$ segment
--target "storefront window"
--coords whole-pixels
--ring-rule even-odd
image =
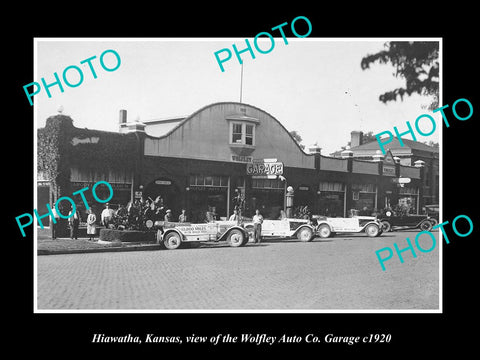
[[[213,180],[212,176],[206,176],[204,179],[205,184],[203,185],[208,186],[213,186]]]
[[[319,194],[318,209],[315,209],[318,214],[331,217],[340,217],[344,216],[345,184],[338,182],[321,182],[319,185]]]
[[[362,215],[369,216],[374,212],[377,193],[376,192],[376,186],[373,184],[352,184],[352,208],[358,211],[358,215]]]
[[[263,189],[284,189],[284,184],[285,183],[280,180],[276,179],[252,179],[252,188]]]
[[[196,175],[190,175],[190,186],[197,187],[228,187],[228,177],[226,176],[207,176],[195,174]]]
[[[228,177],[226,176],[222,176],[218,177],[220,178],[220,186],[225,187],[229,186],[228,185]]]
[[[399,192],[398,205],[403,208],[404,208],[407,214],[417,214],[418,197],[419,191],[418,187],[413,187],[405,186],[401,188],[400,187]]]
[[[132,174],[126,170],[100,169],[86,168],[82,168],[72,167],[70,171],[70,181],[75,182],[90,182],[94,183],[100,181],[107,181],[110,183],[127,184],[131,183]]]
[[[343,192],[345,188],[345,184],[337,182],[321,182],[319,186],[319,190],[322,191],[336,191]]]
[[[236,188],[244,188],[245,186],[245,178],[242,176],[241,176],[236,179]]]
[[[190,189],[188,196],[189,196],[189,203],[191,218],[193,222],[205,222],[207,219],[207,213],[215,214],[214,215],[216,219],[227,217],[228,178],[228,176],[191,174],[189,179]]]
[[[419,191],[418,187],[414,187],[404,186],[399,189],[399,194],[417,195],[418,195]]]

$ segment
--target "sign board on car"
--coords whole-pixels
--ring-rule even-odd
[[[199,224],[187,225],[181,226],[183,225],[177,225],[176,228],[186,235],[208,234],[212,233],[216,233],[217,226],[214,224],[205,223],[207,224]]]

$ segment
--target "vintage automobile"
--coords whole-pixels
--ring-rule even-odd
[[[387,232],[402,229],[419,229],[423,231],[430,231],[436,223],[435,219],[430,217],[429,215],[416,215],[404,214],[398,215],[389,210],[385,212],[385,214],[378,217],[382,225],[383,231]]]
[[[320,216],[314,216],[317,222],[317,234],[322,238],[327,238],[338,233],[358,233],[365,232],[367,236],[372,237],[380,236],[383,231],[381,223],[375,217],[369,216],[355,216],[348,218],[340,218],[342,217],[335,218]]]
[[[248,241],[249,235],[247,231],[235,221],[216,221],[214,222],[194,224],[190,223],[157,222],[153,225],[158,228],[157,233],[157,243],[162,244],[168,249],[172,250],[178,248],[182,243],[186,242],[227,241],[233,247],[237,247],[245,245]]]
[[[315,226],[312,225],[308,219],[285,218],[281,220],[273,220],[265,219],[262,224],[262,237],[279,237],[288,238],[297,237],[299,240],[307,242],[312,240],[315,236],[316,232]],[[251,238],[253,236],[253,222],[244,223],[245,228],[249,233]]]
[[[431,218],[428,220],[432,221],[433,225],[434,226],[438,224],[439,220],[439,205],[437,204],[435,205],[426,205],[425,208],[425,213]]]

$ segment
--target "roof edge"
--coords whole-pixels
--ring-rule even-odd
[[[217,102],[209,104],[197,110],[178,123],[178,124],[163,135],[157,137],[149,134],[145,134],[147,138],[156,139],[162,139],[167,137],[190,120],[199,113],[211,107],[218,105],[225,105],[229,104],[238,105],[243,105],[248,106],[262,112],[266,114],[276,121],[285,131],[290,137],[296,145],[299,150],[306,156],[314,156],[314,154],[306,153],[285,127],[278,119],[266,111],[260,108],[250,104],[241,102],[225,101],[227,102]]]

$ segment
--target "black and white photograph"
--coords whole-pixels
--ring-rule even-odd
[[[108,310],[189,311],[389,311],[440,311],[441,261],[437,244],[440,203],[441,163],[439,154],[441,129],[434,131],[441,114],[431,112],[439,106],[441,39],[322,39],[305,37],[312,23],[301,16],[292,24],[305,24],[302,35],[285,38],[265,34],[250,41],[246,39],[36,39],[37,77],[42,76],[35,99],[37,130],[37,177],[36,200],[38,214],[47,212],[48,203],[57,218],[43,217],[37,229],[36,303],[38,311]]]
[[[192,353],[196,356],[273,355],[357,357],[369,353],[386,355],[433,356],[454,349],[460,357],[474,349],[477,333],[469,324],[474,321],[478,226],[476,158],[478,104],[473,7],[465,4],[395,3],[345,3],[336,8],[282,4],[250,7],[245,3],[194,6],[184,3],[181,10],[159,4],[76,4],[57,6],[53,4],[25,5],[7,36],[4,135],[4,182],[7,229],[3,254],[10,259],[4,276],[8,334],[5,343],[17,353],[28,348],[50,358],[100,355],[146,358]]]

